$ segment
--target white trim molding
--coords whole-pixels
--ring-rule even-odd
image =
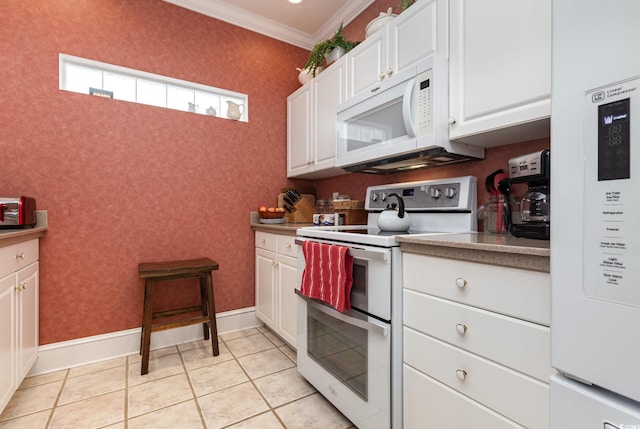
[[[50,344],[39,347],[38,358],[28,376],[43,374],[129,355],[139,353],[141,333],[141,327],[128,330],[99,335]],[[264,325],[255,315],[255,306],[216,314],[217,329],[219,335]],[[153,333],[151,337],[151,346],[152,350],[202,339],[202,325],[198,324]]]
[[[263,17],[222,0],[164,0],[164,1],[225,22],[250,30],[287,43],[309,50],[318,42],[332,36],[342,22],[345,26],[372,4],[374,0],[361,0],[344,2],[344,6],[339,10],[320,28],[314,34],[310,34],[279,22]]]

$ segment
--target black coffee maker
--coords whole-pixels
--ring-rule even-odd
[[[509,167],[509,179],[512,184],[521,183],[527,183],[528,189],[522,198],[520,205],[521,223],[513,223],[510,228],[511,234],[517,237],[521,237],[548,240],[550,239],[550,150],[542,150],[542,151],[510,159],[508,163]]]

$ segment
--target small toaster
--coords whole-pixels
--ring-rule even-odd
[[[34,198],[23,196],[18,197],[0,197],[0,228],[5,229],[14,229],[35,226],[36,222],[36,203]]]

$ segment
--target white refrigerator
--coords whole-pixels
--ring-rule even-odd
[[[551,277],[552,281],[551,362],[558,372],[550,379],[550,429],[640,429],[640,0],[553,0],[553,19],[551,157]]]

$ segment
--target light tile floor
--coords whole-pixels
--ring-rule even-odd
[[[295,364],[295,352],[269,330],[261,327],[220,336],[220,355],[213,358],[210,341],[199,341],[152,351],[148,375],[140,376],[141,356],[133,355],[44,375],[29,377],[22,384],[0,416],[0,429],[17,428],[41,429],[80,428],[134,429],[143,428],[164,429],[219,428],[242,429],[276,429],[346,429],[355,427],[309,384],[298,374]]]

